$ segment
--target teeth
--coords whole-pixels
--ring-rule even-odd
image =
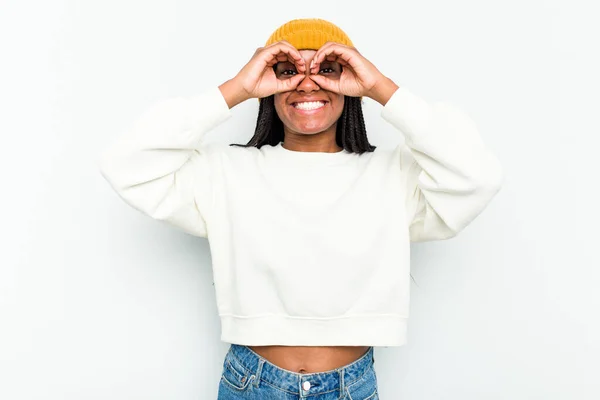
[[[296,103],[294,106],[295,108],[305,110],[309,110],[321,108],[325,103],[321,101],[314,101],[310,102],[304,102]]]

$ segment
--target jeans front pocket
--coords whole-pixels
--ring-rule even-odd
[[[377,377],[372,364],[360,378],[346,387],[346,400],[379,400],[378,392]]]
[[[223,369],[221,378],[221,382],[230,388],[237,391],[243,391],[247,390],[251,383],[256,377],[238,361],[231,353],[227,353],[223,365]]]

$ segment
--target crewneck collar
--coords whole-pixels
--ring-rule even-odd
[[[344,149],[340,151],[334,152],[318,152],[300,151],[290,150],[283,147],[283,142],[279,142],[278,144],[274,146],[275,150],[282,155],[289,158],[306,159],[312,159],[335,160],[347,158],[348,156],[354,154]]]
[[[287,149],[282,146],[282,141],[275,145],[265,145],[261,148],[265,155],[274,162],[304,168],[338,165],[345,164],[355,159],[358,154],[350,152],[344,149],[337,152],[318,152],[296,151]]]

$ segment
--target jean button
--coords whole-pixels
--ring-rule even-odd
[[[303,389],[307,391],[310,389],[311,385],[309,381],[305,381],[303,384]]]

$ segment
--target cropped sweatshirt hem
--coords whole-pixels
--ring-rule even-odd
[[[287,345],[292,342],[307,346],[401,346],[407,343],[407,318],[393,314],[387,315],[370,314],[372,315],[352,315],[336,318],[330,318],[294,317],[282,315],[245,316],[221,315],[221,338],[222,342],[249,345]]]

